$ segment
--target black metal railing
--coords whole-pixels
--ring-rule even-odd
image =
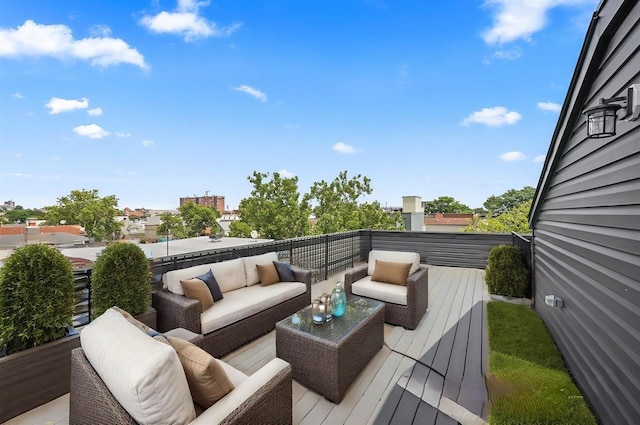
[[[371,249],[419,252],[422,263],[441,266],[480,268],[485,269],[489,250],[494,246],[501,244],[521,246],[527,260],[527,265],[531,270],[531,255],[530,240],[525,236],[511,234],[417,232],[399,231],[360,230],[340,233],[312,236],[267,242],[249,242],[243,246],[215,249],[162,257],[150,260],[152,275],[152,289],[157,290],[162,288],[161,275],[168,271],[204,264],[212,263],[270,252],[276,252],[280,260],[287,261],[296,266],[312,271],[312,282],[325,280],[337,273],[347,270],[360,262],[365,262]],[[74,326],[80,326],[90,322],[91,298],[91,269],[74,270],[76,282],[76,307],[74,319]]]

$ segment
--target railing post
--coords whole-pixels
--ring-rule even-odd
[[[322,280],[327,280],[328,278],[328,272],[329,252],[329,246],[328,239],[329,235],[327,233],[324,237],[325,241],[325,249],[324,270],[324,279]]]
[[[88,320],[87,324],[91,323],[92,320],[91,315],[91,309],[92,289],[92,283],[91,279],[92,269],[88,269],[87,272],[87,276],[88,282],[87,286],[88,290],[88,303],[87,301],[88,312],[87,316]]]

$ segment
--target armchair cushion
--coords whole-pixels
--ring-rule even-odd
[[[214,403],[234,389],[234,386],[227,375],[224,369],[215,358],[197,346],[187,341],[177,338],[169,338],[170,343],[177,353],[184,370],[191,393],[194,402],[206,409],[213,405]]]
[[[83,329],[80,335],[81,344],[86,357],[115,398],[138,423],[153,424],[163,424],[168,423],[183,424],[190,423],[196,416],[187,381],[179,359],[173,348],[146,335],[128,321],[119,312],[109,309]]]
[[[406,282],[412,263],[401,263],[376,260],[375,263],[375,268],[371,279],[374,281],[398,285],[406,286]]]
[[[185,296],[189,298],[198,300],[200,302],[202,311],[204,311],[210,307],[213,306],[214,302],[211,292],[205,282],[198,278],[192,278],[194,279],[182,280],[180,282],[184,292]]]
[[[367,276],[351,284],[351,290],[353,294],[361,296],[399,305],[407,306],[407,287],[405,286],[391,284],[373,281],[371,276]]]
[[[372,276],[375,268],[375,261],[378,260],[392,262],[411,263],[411,267],[409,271],[409,275],[415,273],[418,269],[420,265],[420,254],[413,252],[389,251],[377,250],[373,250],[369,252],[367,275]]]

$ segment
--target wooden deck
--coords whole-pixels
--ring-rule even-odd
[[[489,299],[483,280],[484,270],[432,266],[429,270],[429,308],[415,331],[385,324],[385,345],[373,358],[352,385],[341,403],[337,405],[293,381],[293,424],[431,424],[444,425],[460,423],[464,425],[483,424],[488,414],[487,393],[484,380],[488,358],[485,303]],[[223,357],[224,361],[250,375],[275,357],[275,330]],[[68,395],[46,405],[11,420],[7,424],[37,423],[68,424]],[[340,274],[313,286],[313,296],[329,291],[344,275]]]

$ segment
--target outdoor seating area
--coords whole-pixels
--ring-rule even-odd
[[[365,332],[381,332],[382,344],[372,343],[372,355],[357,366],[355,375],[339,385],[341,392],[337,398],[314,385],[323,373],[320,369],[306,371],[307,377],[296,380],[296,365],[277,359],[280,351],[287,348],[279,343],[278,328],[263,335],[219,358],[227,370],[234,370],[250,379],[262,376],[263,384],[270,387],[264,373],[270,370],[280,383],[283,378],[285,382],[274,386],[281,388],[289,380],[291,416],[293,424],[322,423],[328,424],[345,423],[354,424],[403,422],[411,423],[457,423],[463,418],[475,417],[479,420],[487,415],[487,397],[483,379],[483,366],[486,362],[486,344],[483,334],[483,303],[487,297],[483,279],[483,270],[477,269],[430,266],[428,270],[429,278],[429,308],[414,330],[382,322],[382,315],[371,314],[380,319]],[[91,400],[84,389],[78,398],[72,389],[71,398],[67,395],[9,421],[10,425],[26,422],[50,422],[54,424],[83,423],[69,417],[69,409],[87,415],[92,408]],[[312,285],[312,296],[318,296],[331,290],[339,280],[344,280],[344,273],[339,273]],[[80,349],[74,352],[74,375],[72,387],[76,384],[77,369],[87,367],[85,353]],[[195,423],[214,414],[208,411],[217,408],[215,404],[197,418]],[[380,314],[382,304],[374,301],[371,305]],[[309,352],[309,362],[315,362],[313,352]],[[353,361],[354,355],[346,355],[347,361]],[[215,422],[226,417],[215,415]],[[232,391],[242,390],[242,383]],[[344,373],[344,369],[338,368],[337,373]],[[104,388],[91,390],[104,392]],[[274,361],[281,362],[274,368]],[[260,423],[270,423],[265,419]]]

